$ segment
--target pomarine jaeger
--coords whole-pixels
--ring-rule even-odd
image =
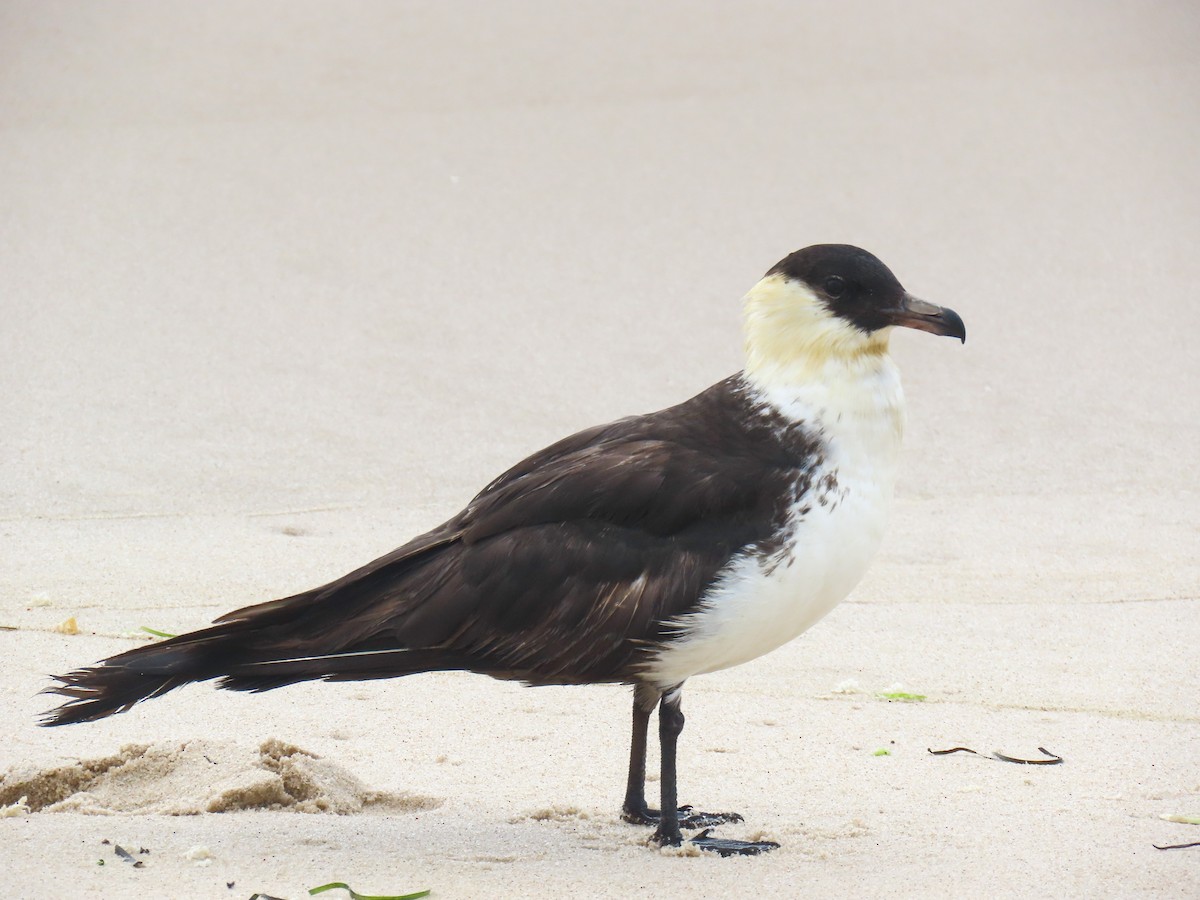
[[[772,842],[725,840],[709,835],[708,826],[741,819],[735,814],[693,814],[676,799],[676,744],[684,723],[680,695],[686,679],[753,660],[800,635],[845,598],[864,573],[881,540],[889,510],[905,417],[899,372],[887,352],[896,325],[966,340],[960,316],[910,295],[882,261],[855,246],[829,244],[799,249],[771,268],[744,298],[745,369],[677,406],[583,430],[525,459],[487,485],[456,517],[322,588],[230,612],[203,629],[128,651],[60,677],[50,691],[70,699],[45,715],[44,725],[94,721],[190,682],[219,678],[220,688],[259,692],[310,679],[337,681],[394,677],[429,671],[464,670],[536,685],[627,684],[633,687],[632,740],[623,819],[654,827],[653,843],[680,846],[682,828],[706,828],[691,841],[706,851],[752,854],[778,846]],[[649,718],[659,709],[661,812],[647,806],[644,789]]]

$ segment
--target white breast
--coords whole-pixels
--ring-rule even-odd
[[[723,669],[755,659],[800,635],[846,597],[864,574],[881,541],[890,506],[903,423],[903,398],[897,371],[885,355],[850,373],[840,370],[799,389],[762,389],[757,392],[765,406],[793,421],[804,421],[821,437],[825,457],[807,483],[808,489],[792,501],[782,537],[782,549],[768,555],[752,548],[734,557],[720,574],[696,610],[674,622],[680,637],[660,651],[646,672],[662,690],[680,684],[689,676]]]

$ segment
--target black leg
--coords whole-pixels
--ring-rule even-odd
[[[648,807],[645,797],[645,782],[648,728],[650,715],[659,703],[662,695],[658,690],[643,684],[635,686],[632,719],[632,731],[629,769],[626,793],[621,815],[623,820],[633,824],[658,826],[661,818],[660,810]],[[716,826],[725,823],[744,821],[739,814],[730,812],[722,813],[695,812],[691,806],[684,805],[677,808],[678,825],[684,829],[697,829]]]
[[[739,814],[696,814],[681,820],[680,812],[689,813],[690,807],[679,808],[677,794],[677,742],[685,722],[681,707],[681,686],[663,693],[659,707],[659,730],[661,754],[661,811],[658,826],[652,838],[653,842],[661,846],[680,846],[682,842],[681,826],[688,827],[691,819],[710,820],[709,824],[743,820]],[[702,849],[724,855],[755,855],[779,847],[778,843],[767,841],[740,841],[709,837],[710,829],[706,829],[689,841]],[[635,740],[637,727],[637,715],[635,711]],[[645,739],[645,725],[643,721],[643,746]],[[644,751],[641,766],[644,776]]]
[[[682,842],[677,801],[676,756],[678,736],[682,731],[685,720],[680,707],[681,687],[676,687],[663,694],[659,708],[659,730],[661,761],[661,776],[660,780],[661,800],[659,823],[653,837],[654,842],[663,846],[679,846]]]
[[[657,690],[644,685],[635,686],[632,719],[632,731],[629,769],[626,794],[622,810],[622,818],[627,822],[644,825],[657,824],[659,811],[648,809],[645,797],[645,782],[648,724],[650,716],[661,696]]]

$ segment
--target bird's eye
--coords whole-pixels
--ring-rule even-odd
[[[824,280],[823,288],[826,294],[830,297],[835,299],[839,297],[845,292],[846,286],[844,279],[838,276],[831,276]]]

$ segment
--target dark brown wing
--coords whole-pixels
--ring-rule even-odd
[[[455,519],[320,589],[231,612],[208,628],[135,649],[60,677],[54,691],[69,701],[47,714],[45,725],[97,719],[192,681],[221,678],[221,687],[262,691],[307,679],[348,680],[398,676],[427,670],[464,669],[538,684],[633,680],[646,649],[668,639],[667,622],[693,608],[731,556],[752,545],[768,552],[795,491],[819,462],[820,443],[800,426],[773,419],[747,402],[735,377],[672,409],[584,431],[526,459],[491,483]]]
[[[457,517],[354,572],[315,590],[231,612],[208,628],[135,649],[61,677],[53,690],[69,701],[46,716],[48,724],[97,719],[197,679],[220,678],[225,689],[266,690],[301,680],[383,678],[452,667],[545,685],[632,680],[647,649],[667,640],[669,620],[693,609],[733,554],[755,544],[767,550],[796,487],[815,463],[820,445],[799,428],[754,412],[734,377],[678,406],[578,433],[518,464],[486,487]]]
[[[640,648],[663,639],[663,623],[693,607],[718,572],[738,549],[761,538],[762,527],[756,513],[762,488],[753,467],[720,466],[711,457],[668,442],[637,440],[579,452],[518,482],[475,510],[460,539],[413,575],[428,574],[439,590],[395,622],[391,637],[400,640],[413,636],[412,617],[440,626],[424,637],[472,661],[471,669],[536,682],[583,682],[628,678]]]
[[[747,414],[732,381],[722,383],[678,407],[584,431],[526,459],[485,488],[460,515],[436,531],[313,594],[300,631],[319,638],[329,654],[352,654],[316,677],[345,678],[384,677],[427,668],[460,668],[538,683],[572,683],[629,679],[644,648],[665,639],[665,622],[693,608],[722,567],[742,547],[767,541],[780,525],[780,517],[798,468],[811,464],[814,445],[782,440]]]

